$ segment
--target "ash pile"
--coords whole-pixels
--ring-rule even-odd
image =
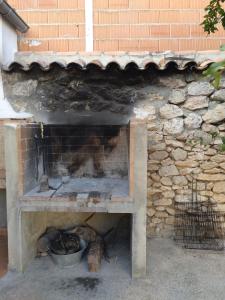
[[[198,197],[197,185],[197,181],[192,181],[192,197],[190,202],[184,202],[176,204],[175,225],[175,242],[179,245],[187,249],[195,249],[206,250],[223,251],[225,248],[225,212],[218,211],[217,205],[210,199],[207,201],[203,201],[199,195]]]

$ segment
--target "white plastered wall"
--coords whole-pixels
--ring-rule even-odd
[[[0,59],[1,65],[6,65],[11,63],[14,59],[14,55],[17,50],[17,34],[14,28],[0,16]]]
[[[7,22],[3,19],[1,15],[0,16],[0,70],[0,120],[11,119],[22,119],[31,117],[31,115],[30,114],[22,113],[16,113],[11,106],[9,102],[5,99],[4,94],[2,76],[1,72],[2,66],[6,66],[11,64],[14,60],[14,56],[17,51],[17,34],[15,29]]]

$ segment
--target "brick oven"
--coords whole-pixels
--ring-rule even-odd
[[[54,112],[46,112],[27,110],[34,114],[34,119],[13,123],[5,124],[5,152],[6,170],[8,218],[9,268],[22,271],[36,255],[36,243],[38,238],[46,229],[50,225],[71,225],[76,220],[87,214],[104,214],[104,218],[126,214],[130,215],[131,219],[130,233],[131,237],[131,255],[132,277],[139,277],[144,276],[146,272],[146,216],[147,194],[147,129],[145,117],[140,118],[131,113],[129,105],[127,105],[129,112],[121,118],[121,108],[116,107],[117,112],[110,113],[111,108],[99,112],[90,108],[89,114],[81,112],[77,109],[69,114],[65,114],[65,107]],[[34,83],[30,79],[30,86],[25,88],[28,93]],[[47,107],[52,100],[48,97],[44,100]],[[41,82],[45,82],[44,75],[38,72]],[[86,94],[79,91],[79,95],[85,98]],[[61,82],[69,76],[65,74]],[[61,93],[65,93],[62,86]],[[49,215],[52,220],[49,224]],[[64,88],[66,94],[68,89]],[[39,93],[38,97],[43,98]]]
[[[145,275],[146,261],[145,245],[146,241],[145,219],[146,209],[146,163],[147,159],[146,130],[145,121],[131,120],[127,126],[98,126],[46,125],[42,128],[39,124],[31,123],[5,126],[5,142],[8,207],[10,211],[8,222],[9,238],[9,259],[10,267],[22,270],[36,254],[36,241],[38,237],[45,229],[44,212],[79,213],[100,213],[117,214],[127,213],[132,215],[132,272],[133,276]],[[44,173],[49,179],[49,190],[40,192],[40,180]]]

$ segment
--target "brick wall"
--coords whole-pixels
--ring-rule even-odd
[[[209,3],[209,0],[161,0],[93,0],[94,4],[94,50],[101,51],[159,51],[172,50],[176,51],[193,50],[208,50],[217,49],[221,43],[225,43],[225,31],[221,30],[214,35],[207,37],[199,25],[203,19],[204,12],[203,8]],[[29,31],[25,35],[21,36],[20,45],[20,50],[45,51],[76,51],[85,50],[85,23],[84,0],[7,0],[17,11],[31,27]]]

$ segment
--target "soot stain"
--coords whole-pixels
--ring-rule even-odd
[[[81,286],[87,290],[93,290],[97,287],[100,282],[101,281],[97,278],[87,277],[79,277],[75,279],[76,283]]]
[[[100,282],[100,279],[91,277],[78,277],[74,279],[71,278],[66,280],[65,279],[60,282],[60,284],[57,284],[57,287],[61,290],[73,290],[77,288],[78,286],[86,290],[84,291],[92,291],[96,289]]]

